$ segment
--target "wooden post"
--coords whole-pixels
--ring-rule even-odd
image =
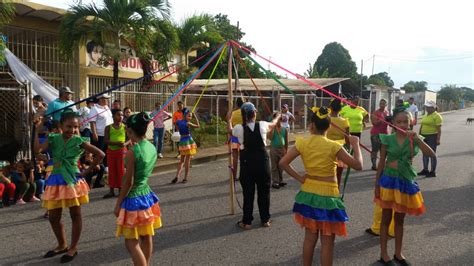
[[[235,191],[233,173],[233,160],[232,155],[231,142],[229,142],[228,148],[229,154],[229,158],[228,162],[229,168],[229,173],[230,195],[230,214],[233,215],[235,214],[235,208],[234,204],[235,200]],[[229,41],[229,45],[228,74],[228,111],[231,111],[233,109],[232,104],[233,106],[232,83],[232,62],[233,54],[232,49],[232,45]]]

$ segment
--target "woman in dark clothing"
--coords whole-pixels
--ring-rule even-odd
[[[271,122],[260,121],[256,122],[256,107],[251,103],[247,102],[242,105],[241,109],[243,121],[242,125],[238,124],[232,130],[232,134],[239,139],[240,147],[240,175],[239,179],[243,190],[243,219],[236,224],[244,230],[251,229],[253,217],[253,207],[255,192],[255,185],[257,188],[257,199],[262,226],[266,227],[270,227],[270,214],[269,210],[270,202],[270,193],[271,175],[270,170],[269,157],[265,148],[266,144],[266,135],[270,130],[274,128],[281,115],[277,115]]]

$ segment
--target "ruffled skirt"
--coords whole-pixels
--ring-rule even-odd
[[[240,149],[240,144],[238,138],[234,136],[231,136],[230,139],[231,149]]]
[[[158,197],[152,192],[145,195],[133,197],[127,197],[123,200],[117,222],[116,236],[118,237],[122,236],[126,239],[139,239],[140,236],[155,235],[154,231],[162,226],[161,220],[161,216]]]
[[[197,146],[195,142],[190,135],[185,137],[181,137],[180,141],[178,143],[178,149],[180,153],[180,155],[193,155],[197,153]]]
[[[52,174],[46,181],[46,187],[44,192],[42,195],[42,207],[48,210],[56,209],[61,208],[66,208],[83,205],[89,202],[88,194],[90,189],[88,185],[82,177],[76,176],[75,180],[74,185],[68,185],[61,174]]]
[[[334,234],[340,236],[346,236],[347,232],[345,222],[348,221],[348,217],[346,213],[344,204],[339,196],[339,191],[337,183],[319,181],[311,179],[306,179],[300,190],[296,196],[293,211],[295,215],[295,222],[316,234],[319,229],[323,235],[330,235]]]
[[[380,198],[375,198],[374,202],[382,208],[392,209],[396,212],[419,216],[425,212],[425,208],[423,198],[418,185],[416,182],[411,182],[402,178],[388,176],[383,173],[379,180],[380,190]]]

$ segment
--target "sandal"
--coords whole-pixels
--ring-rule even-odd
[[[78,254],[77,250],[73,255],[69,255],[67,254],[63,255],[60,259],[60,263],[67,263],[72,261]]]
[[[68,247],[67,247],[64,249],[59,251],[51,250],[46,253],[43,257],[44,258],[48,258],[53,257],[60,254],[65,253],[68,251]]]
[[[393,257],[393,261],[394,261],[398,264],[405,266],[407,266],[412,265],[405,259],[398,259],[395,254]]]
[[[241,221],[238,221],[236,225],[243,230],[248,230],[252,229],[252,226],[249,224],[245,224]]]
[[[176,184],[178,180],[178,177],[175,177],[171,182],[171,184]]]
[[[183,184],[187,183],[188,180],[186,179],[184,179],[180,182]]]
[[[383,258],[381,258],[377,261],[381,264],[387,266],[394,266],[396,265],[392,260],[384,261]]]

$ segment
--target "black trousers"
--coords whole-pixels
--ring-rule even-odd
[[[240,163],[240,175],[239,179],[242,187],[243,197],[243,217],[242,222],[248,225],[252,224],[255,192],[255,188],[257,188],[257,200],[261,222],[264,223],[270,221],[270,194],[271,176],[269,158],[266,152],[260,156],[247,156],[241,154]]]

